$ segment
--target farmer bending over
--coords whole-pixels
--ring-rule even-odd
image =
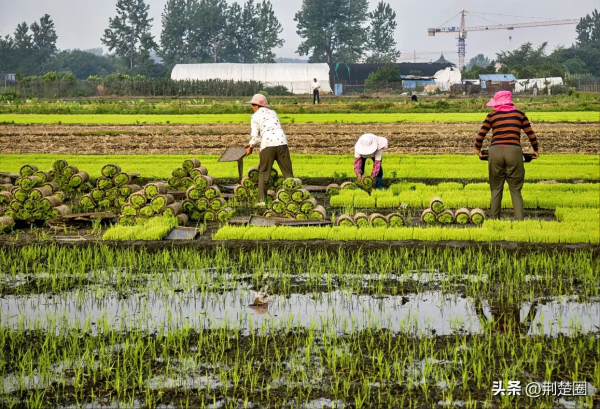
[[[525,177],[525,171],[523,157],[523,153],[520,142],[521,129],[526,133],[534,150],[534,158],[539,157],[539,146],[537,138],[526,115],[522,111],[517,110],[512,100],[512,93],[508,91],[501,91],[496,93],[494,97],[486,106],[494,108],[494,111],[488,114],[476,139],[475,150],[479,157],[483,157],[481,151],[482,145],[488,132],[493,129],[491,145],[489,149],[489,181],[491,192],[491,208],[490,219],[497,219],[500,213],[503,193],[504,182],[507,181],[512,199],[514,218],[522,221],[524,217],[523,201],[521,193]]]
[[[377,136],[373,134],[365,134],[360,137],[355,146],[355,151],[354,170],[359,182],[363,182],[366,160],[369,158],[373,159],[374,164],[371,176],[375,180],[377,189],[381,190],[383,186],[383,170],[381,164],[384,149],[387,149],[388,145],[388,141],[386,138]]]
[[[248,145],[246,145],[246,154],[248,155],[252,153],[254,147],[260,145],[259,164],[259,182],[258,187],[259,203],[256,205],[260,207],[265,205],[266,188],[270,175],[274,161],[276,161],[284,177],[287,178],[293,177],[292,165],[289,151],[287,143],[287,138],[282,128],[276,112],[270,109],[265,96],[261,94],[256,94],[248,104],[251,104],[254,112],[251,118],[251,138]]]

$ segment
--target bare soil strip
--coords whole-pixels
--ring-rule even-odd
[[[32,125],[28,126],[0,125],[0,145],[2,153],[13,154],[219,154],[230,145],[244,145],[249,140],[250,124],[208,124],[204,125],[146,125],[122,126],[92,125],[88,126],[50,125]],[[468,154],[472,152],[475,136],[479,129],[479,124],[468,123],[454,124],[421,123],[417,124],[371,124],[359,125],[337,124],[284,124],[291,150],[295,153],[310,154],[314,153],[351,154],[357,139],[362,133],[374,133],[389,138],[389,153],[418,154]],[[596,124],[565,124],[538,124],[534,125],[544,153],[583,154],[600,154],[600,144],[597,137],[599,130]],[[530,148],[527,138],[522,136],[523,147]]]

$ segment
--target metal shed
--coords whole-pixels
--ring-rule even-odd
[[[499,90],[514,90],[517,79],[515,78],[513,74],[480,74],[479,78],[481,82],[481,88],[484,89],[493,88]]]

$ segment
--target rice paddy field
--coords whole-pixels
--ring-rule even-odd
[[[246,144],[249,115],[48,115],[2,114],[0,128],[0,229],[0,408],[600,408],[600,176],[598,112],[531,112],[543,152],[539,159],[526,163],[525,221],[513,221],[511,192],[505,187],[500,220],[485,218],[490,205],[487,165],[470,152],[483,114],[282,114],[289,140],[295,179],[270,175],[267,208],[255,208],[258,154],[244,159],[244,178],[239,181],[237,163],[217,161],[226,146]],[[355,182],[352,149],[357,138],[366,131],[389,137],[390,148],[384,157],[384,190]],[[170,240],[173,231],[195,233],[190,239]]]

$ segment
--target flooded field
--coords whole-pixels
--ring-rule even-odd
[[[600,395],[600,258],[591,250],[509,252],[497,249],[396,249],[320,251],[306,250],[200,251],[186,248],[155,251],[92,246],[78,249],[47,245],[0,249],[0,407],[133,408],[211,407],[215,408],[434,407],[599,407]],[[545,393],[533,398],[524,385],[561,382],[578,386],[569,393]],[[493,394],[499,382],[519,382],[524,391],[519,395]]]

